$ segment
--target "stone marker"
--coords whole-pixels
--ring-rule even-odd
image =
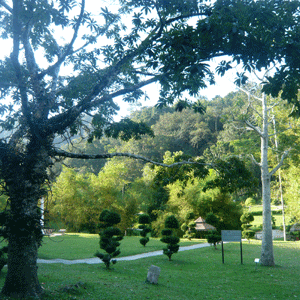
[[[146,282],[149,283],[154,284],[158,284],[158,278],[160,274],[160,270],[162,270],[158,267],[153,265],[152,264],[148,271]]]

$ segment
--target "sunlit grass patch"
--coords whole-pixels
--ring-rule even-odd
[[[274,242],[274,247],[276,267],[269,267],[255,266],[254,259],[260,257],[261,241],[254,241],[249,244],[243,243],[243,266],[240,261],[240,243],[229,243],[224,245],[225,257],[225,264],[222,264],[221,246],[216,250],[212,247],[186,251],[175,254],[171,263],[164,255],[132,261],[119,261],[110,271],[106,270],[103,265],[51,265],[39,264],[40,280],[47,291],[44,299],[77,299],[92,300],[99,299],[103,300],[152,299],[166,300],[217,299],[229,300],[236,299],[257,299],[261,300],[278,299],[296,299],[299,295],[298,279],[300,275],[300,242]],[[158,285],[145,284],[148,268],[153,264],[161,268]],[[82,287],[73,289],[78,282],[83,283]],[[77,294],[67,293],[69,286],[73,287],[70,291]],[[3,277],[1,277],[0,284],[3,284]]]
[[[75,234],[66,234],[62,236],[48,237],[44,237],[43,241],[43,245],[39,250],[39,258],[46,259],[53,259],[57,258],[66,259],[75,259],[92,258],[96,252],[100,250],[99,243],[99,235],[95,234],[87,234],[77,233]],[[150,240],[146,247],[142,246],[139,242],[140,237],[136,237],[125,237],[121,242],[121,253],[119,257],[139,254],[153,251],[162,250],[165,245],[157,238],[150,238]],[[181,246],[193,245],[194,244],[206,242],[205,240],[191,239],[193,240],[182,239],[180,243]]]
[[[251,241],[251,244],[243,243],[243,265],[240,260],[240,243],[228,243],[224,245],[225,264],[222,264],[222,254],[220,244],[217,250],[211,247],[179,252],[175,254],[170,262],[164,255],[131,261],[120,261],[110,270],[106,270],[103,264],[91,265],[84,264],[76,265],[50,264],[39,264],[39,279],[46,292],[43,299],[56,300],[74,299],[79,300],[124,300],[157,299],[162,300],[221,299],[225,300],[240,299],[257,299],[261,300],[280,299],[294,299],[298,297],[300,290],[298,280],[300,276],[300,242],[288,242],[274,241],[274,248],[276,267],[269,267],[255,266],[254,259],[260,257],[261,241]],[[157,285],[145,284],[147,272],[152,264],[161,268],[161,273]],[[7,269],[5,268],[0,275],[0,289],[3,284]]]

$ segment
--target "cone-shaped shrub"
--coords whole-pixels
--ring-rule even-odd
[[[112,226],[120,223],[121,219],[120,215],[114,212],[108,210],[104,210],[100,215],[99,220],[100,221],[99,228],[101,229],[100,234],[100,248],[104,250],[107,253],[105,254],[98,252],[94,255],[100,258],[104,262],[107,269],[109,269],[111,263],[115,264],[117,262],[113,258],[120,254],[120,250],[116,248],[120,246],[119,241],[123,239],[122,233],[120,229]]]
[[[143,237],[140,239],[140,243],[144,246],[149,242],[149,237],[147,237],[147,235],[150,231],[151,233],[151,228],[147,225],[150,224],[151,224],[151,219],[149,215],[147,214],[143,214],[139,216],[139,229],[141,229],[140,234]]]
[[[176,231],[179,227],[179,223],[175,216],[171,215],[172,216],[167,217],[165,221],[165,229],[163,229],[161,233],[162,233],[163,237],[161,238],[161,242],[166,243],[167,247],[163,249],[163,253],[168,256],[168,257],[170,261],[173,254],[178,252],[179,248],[178,244],[180,240],[176,235],[175,231],[174,233],[174,228]]]

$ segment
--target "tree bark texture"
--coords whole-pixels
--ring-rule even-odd
[[[31,298],[38,299],[42,293],[42,289],[38,279],[37,272],[37,264],[38,244],[34,237],[32,237],[24,241],[24,238],[20,237],[17,235],[11,235],[9,240],[8,263],[8,270],[4,286],[1,293],[7,296],[18,298],[25,299]]]
[[[39,282],[37,274],[37,262],[38,248],[41,243],[42,238],[41,223],[41,212],[38,206],[38,201],[47,192],[44,188],[47,176],[46,170],[49,165],[49,157],[43,144],[42,145],[34,139],[28,143],[26,154],[21,154],[8,152],[4,171],[9,197],[10,210],[5,225],[8,237],[8,270],[4,286],[2,290],[2,295],[25,299],[33,298],[38,299],[42,292],[42,288]]]
[[[274,261],[272,233],[271,206],[270,180],[271,176],[269,171],[268,160],[268,123],[268,111],[267,107],[266,98],[263,94],[262,101],[263,125],[263,129],[261,139],[261,178],[262,182],[263,212],[263,233],[262,237],[261,260],[261,264],[265,266],[272,266],[276,263]]]

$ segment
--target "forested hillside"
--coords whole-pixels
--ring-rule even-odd
[[[248,182],[241,186],[235,185],[230,191],[223,187],[217,172],[211,169],[208,174],[196,174],[191,170],[180,173],[176,178],[170,173],[159,174],[159,167],[152,167],[143,162],[131,159],[87,160],[67,159],[62,163],[70,168],[63,167],[61,175],[56,178],[48,203],[49,217],[54,223],[61,219],[70,230],[95,232],[98,215],[104,208],[112,207],[122,215],[122,229],[133,226],[138,212],[150,212],[153,222],[154,230],[158,233],[166,214],[175,213],[182,223],[187,222],[187,216],[191,214],[197,217],[213,212],[220,218],[226,228],[236,228],[240,226],[239,219],[242,212],[241,205],[250,195],[259,205],[261,201],[261,192],[260,169],[252,159],[259,159],[260,147],[260,138],[251,130],[245,128],[245,120],[250,118],[254,122],[260,122],[249,108],[248,97],[243,91],[230,93],[225,98],[217,97],[211,100],[199,99],[205,110],[203,114],[195,112],[190,107],[177,112],[176,106],[160,108],[148,107],[132,112],[129,118],[136,122],[142,122],[151,128],[155,137],[146,135],[137,140],[131,139],[126,142],[106,137],[89,143],[77,141],[71,150],[93,154],[112,151],[117,152],[128,152],[145,156],[157,161],[174,162],[178,156],[199,157],[209,164],[233,157],[240,159],[245,165],[248,171]],[[272,111],[276,123],[270,125],[271,135],[270,154],[270,165],[275,164],[279,155],[286,148],[293,148],[281,171],[283,179],[283,195],[288,213],[293,215],[294,221],[299,220],[297,193],[300,183],[297,173],[299,158],[297,144],[299,137],[298,120],[290,118],[287,104],[280,100],[278,105]],[[274,204],[280,204],[280,194],[278,173],[272,179],[272,200]],[[275,146],[274,124],[276,125],[277,150]]]

